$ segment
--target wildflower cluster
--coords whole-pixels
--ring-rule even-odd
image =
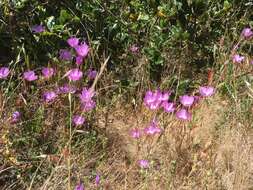
[[[172,93],[171,91],[166,91],[162,92],[161,90],[150,91],[150,90],[146,92],[144,99],[144,105],[149,109],[153,111],[157,111],[160,109],[167,113],[175,113],[177,119],[181,121],[190,121],[192,117],[192,113],[191,112],[193,105],[197,103],[201,98],[205,98],[214,95],[215,91],[214,87],[210,86],[201,86],[198,91],[199,95],[197,96],[187,95],[187,94],[179,97],[179,101],[177,102],[170,101],[170,97]],[[149,136],[153,136],[162,132],[162,130],[158,125],[158,121],[154,118],[149,125],[142,130],[140,129],[131,129],[130,134],[133,138],[137,139],[142,138],[140,137],[144,135]],[[149,160],[139,160],[138,164],[142,169],[148,168],[149,164]]]
[[[144,99],[144,105],[152,111],[159,111],[161,108],[165,112],[175,114],[176,118],[180,121],[186,122],[192,120],[192,112],[195,106],[200,100],[211,96],[215,94],[215,87],[208,85],[206,86],[200,86],[198,90],[198,95],[192,95],[186,94],[179,97],[178,101],[171,101],[170,98],[172,91],[162,91],[158,89],[153,91],[150,90],[146,92]],[[153,136],[162,132],[162,129],[158,127],[158,122],[155,118],[151,121],[150,125],[142,130],[136,128],[131,130],[130,134],[133,138],[138,139],[145,135],[149,136]],[[236,52],[240,44],[241,40],[251,40],[253,37],[253,32],[251,28],[245,28],[242,32],[240,41],[236,44],[233,50],[232,55],[232,63],[243,63],[246,59],[246,57],[241,55]],[[149,167],[149,161],[143,159],[138,161],[140,168],[145,169]],[[253,60],[251,60],[249,64],[253,64]],[[134,47],[131,48],[134,49]]]
[[[159,134],[163,131],[162,130],[158,125],[157,121],[154,118],[149,125],[142,130],[138,129],[135,129],[137,128],[131,130],[130,133],[131,136],[136,139],[140,138],[142,135],[153,136],[151,135]]]
[[[253,36],[253,32],[251,28],[247,27],[248,28],[244,28],[241,33],[241,38],[239,42],[235,45],[232,53],[232,62],[235,63],[239,64],[240,63],[244,62],[246,60],[245,57],[246,56],[240,55],[237,51],[237,50],[239,47],[241,41],[244,40],[251,40]],[[251,64],[253,61],[252,59],[250,62]]]
[[[79,96],[80,98],[81,103],[82,105],[82,109],[85,111],[89,111],[93,109],[96,105],[96,103],[92,98],[94,97],[95,93],[92,89],[90,89],[84,88]]]
[[[144,98],[144,103],[149,109],[153,110],[157,110],[162,107],[164,111],[168,113],[172,113],[176,111],[176,103],[168,100],[171,94],[171,91],[162,92],[159,90],[155,90],[154,92],[151,91],[147,91]],[[199,97],[199,96],[184,95],[179,97],[179,101],[181,105],[177,106],[179,107],[183,107],[176,112],[176,117],[181,120],[189,120],[191,119],[191,115],[188,111],[188,110],[194,103],[198,101]],[[215,91],[213,87],[209,86],[203,86],[199,88],[199,93],[201,98],[211,96],[213,95]]]
[[[96,105],[94,98],[95,94],[94,90],[88,87],[84,87],[81,92],[78,92],[78,88],[75,82],[80,80],[83,78],[84,74],[80,67],[80,66],[84,61],[87,57],[90,49],[88,45],[85,42],[81,42],[77,37],[71,37],[67,40],[67,44],[75,51],[75,60],[77,67],[69,69],[63,77],[67,77],[70,83],[66,83],[61,86],[57,86],[55,89],[49,90],[42,92],[42,99],[44,103],[49,104],[53,103],[60,95],[69,94],[76,94],[79,98],[82,109],[82,113],[73,116],[72,121],[74,125],[79,126],[84,124],[85,120],[83,113],[90,111],[94,109]],[[37,80],[41,78],[43,80],[49,80],[54,77],[57,73],[56,68],[50,67],[43,67],[41,70],[41,76],[34,70],[27,70],[23,72],[22,77],[28,85],[32,82]],[[73,56],[71,50],[65,49],[61,49],[60,52],[59,59],[63,61],[71,61]],[[12,72],[8,67],[0,67],[0,79],[7,79]],[[88,69],[86,73],[88,80],[93,80],[96,78],[97,72],[96,70]],[[31,28],[33,33],[41,33],[45,31],[45,27],[41,25],[36,25]],[[12,114],[11,123],[16,123],[20,120],[21,116],[20,112],[16,111]]]
[[[89,47],[87,43],[85,42],[80,42],[80,40],[79,39],[75,37],[72,37],[67,40],[68,45],[75,50],[75,61],[77,65],[81,65],[82,64],[84,60],[87,56],[89,52]],[[69,61],[72,60],[72,55],[71,51],[70,51],[66,49],[61,49],[59,53],[60,53],[60,58],[63,60]]]
[[[165,107],[163,106],[167,104],[165,103],[169,103],[167,102],[171,93],[169,92],[162,92],[159,90],[157,90],[153,92],[151,91],[147,91],[146,95],[145,96],[144,101],[145,105],[151,109],[152,110],[156,110],[161,107]]]
[[[84,68],[88,68],[84,64],[88,57],[90,50],[89,45],[85,42],[76,37],[72,36],[66,40],[68,47],[59,50],[59,55],[58,60],[66,64],[66,68],[62,68],[57,65],[53,65],[53,61],[47,66],[39,68],[28,68],[16,77],[21,79],[25,90],[29,90],[29,86],[37,86],[41,84],[55,84],[46,86],[51,86],[46,89],[40,86],[40,101],[44,106],[51,107],[58,105],[57,102],[65,102],[61,99],[67,95],[79,101],[71,107],[71,111],[73,110],[74,114],[71,114],[71,123],[77,127],[83,126],[88,119],[84,115],[96,108],[95,94],[96,95],[94,87],[91,88],[92,83],[97,76],[97,71],[93,69],[89,68],[84,72]],[[0,80],[4,80],[11,79],[16,73],[13,68],[4,66],[0,67]],[[13,125],[21,123],[23,113],[19,110],[14,110],[12,114],[8,119],[8,122]],[[36,25],[31,28],[31,32],[35,35],[46,32],[46,27],[41,25]],[[95,180],[95,185],[99,187],[100,181],[100,177],[97,173]],[[81,183],[74,188],[80,190],[85,190],[83,183]],[[89,82],[85,85],[80,81],[84,78]],[[69,101],[72,101],[73,99],[69,97]]]

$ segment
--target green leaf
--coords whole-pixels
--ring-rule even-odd
[[[223,9],[226,10],[227,10],[231,8],[232,7],[231,3],[230,3],[226,0],[225,2],[224,0]]]
[[[138,20],[147,21],[150,19],[149,15],[145,14],[140,14],[138,18]]]
[[[71,19],[71,15],[64,9],[60,11],[60,15],[59,20],[60,24],[64,25],[66,21],[67,21]]]

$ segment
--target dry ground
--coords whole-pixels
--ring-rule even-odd
[[[253,132],[252,127],[231,121],[227,114],[229,107],[229,103],[217,95],[207,101],[203,101],[195,107],[194,122],[190,126],[184,123],[177,121],[174,116],[167,114],[158,114],[160,125],[163,129],[162,135],[151,138],[132,139],[129,134],[130,129],[135,128],[144,128],[152,118],[153,114],[143,107],[139,110],[135,110],[118,106],[106,111],[101,111],[98,115],[99,121],[97,125],[98,130],[106,136],[106,145],[95,150],[91,157],[84,156],[84,151],[83,153],[80,145],[77,152],[72,154],[72,168],[74,168],[72,175],[74,181],[80,179],[84,182],[87,189],[95,189],[94,183],[94,179],[88,177],[92,173],[90,168],[95,167],[101,176],[101,189],[105,189],[122,190],[126,189],[137,190],[200,190],[204,189],[213,190],[248,190],[253,189]],[[50,178],[46,180],[41,189],[66,189],[67,185],[67,171],[66,166],[64,163],[55,169]],[[147,159],[151,161],[150,169],[142,170],[137,165],[138,159]]]

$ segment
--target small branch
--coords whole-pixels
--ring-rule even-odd
[[[0,170],[0,174],[8,170],[13,168],[13,166],[9,166],[11,167],[8,167],[4,169]]]
[[[96,77],[91,87],[91,90],[94,91],[95,89],[95,87],[103,72],[110,58],[110,56],[107,57],[107,58],[101,66],[99,73]]]

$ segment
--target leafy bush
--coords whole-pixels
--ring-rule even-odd
[[[169,64],[166,51],[179,56],[186,54],[193,58],[189,64],[195,67],[200,67],[209,65],[213,63],[213,46],[222,36],[228,27],[231,35],[237,33],[246,25],[253,25],[249,22],[252,18],[252,14],[250,11],[253,5],[250,1],[214,0],[216,1],[195,0],[191,1],[184,0],[176,1],[151,0],[147,2],[136,0],[102,2],[104,1],[48,1],[8,1],[6,0],[1,3],[1,15],[2,25],[0,30],[3,47],[5,55],[12,55],[14,58],[22,47],[24,52],[29,60],[35,64],[44,64],[55,56],[55,51],[61,47],[68,36],[72,35],[76,35],[87,40],[101,52],[105,51],[108,54],[112,54],[112,61],[108,67],[114,70],[121,67],[125,63],[117,58],[128,51],[131,44],[136,44],[141,47],[142,51],[149,60],[151,74],[159,73],[164,69],[164,65]],[[31,25],[42,24],[47,27],[47,31],[38,37],[31,34]]]

